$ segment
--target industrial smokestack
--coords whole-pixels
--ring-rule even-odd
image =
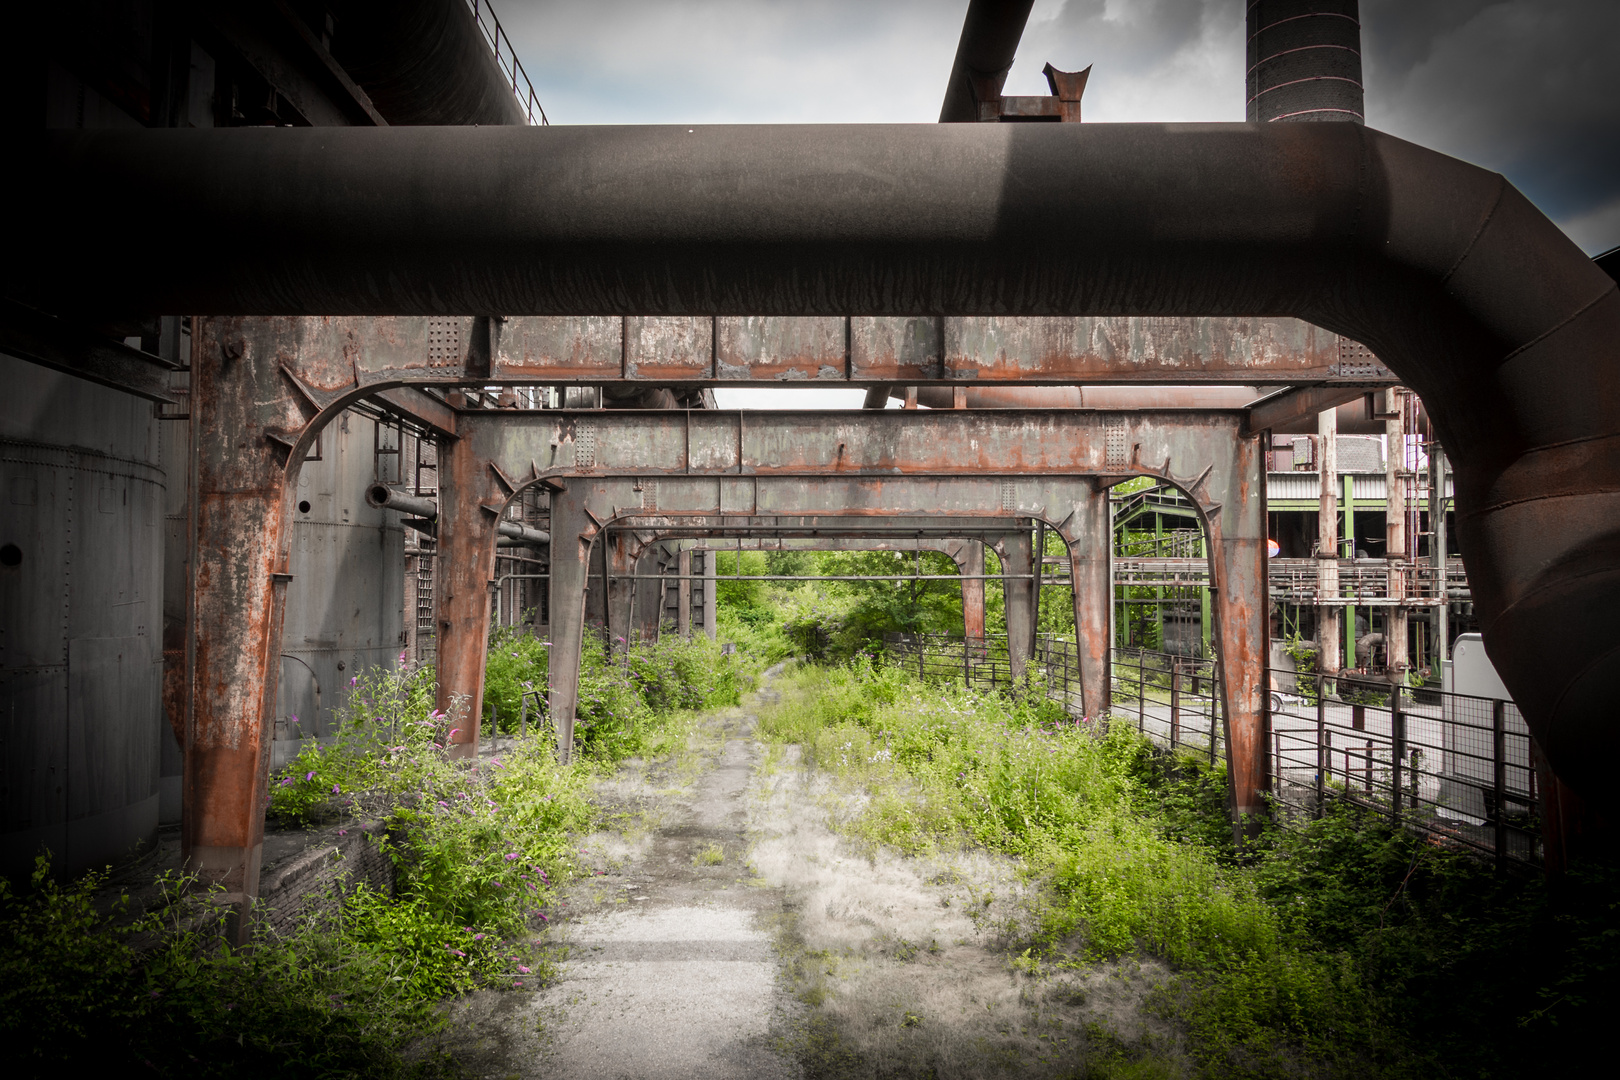
[[[1246,119],[1250,122],[1307,121],[1345,121],[1364,124],[1364,112],[1358,0],[1250,0],[1247,10]]]

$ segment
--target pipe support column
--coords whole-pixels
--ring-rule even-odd
[[[436,707],[451,717],[453,734],[446,742],[451,758],[475,758],[478,750],[490,616],[491,587],[500,509],[485,505],[487,461],[465,442],[447,441],[438,450],[439,503],[435,621],[438,635]]]
[[[553,538],[550,585],[551,647],[548,668],[548,706],[557,735],[559,760],[569,762],[573,746],[583,632],[585,621],[585,595],[588,571],[593,555],[593,541],[598,540],[598,527],[586,512],[583,485],[571,485],[562,492],[553,494],[551,528]]]
[[[1094,487],[1089,498],[1077,508],[1070,534],[1065,537],[1069,544],[1076,638],[1080,667],[1083,707],[1085,714],[1095,720],[1107,715],[1111,706],[1110,664],[1111,654],[1110,620],[1113,595],[1111,561],[1112,528],[1108,489],[1099,485]]]
[[[1239,843],[1255,832],[1269,786],[1265,765],[1268,742],[1262,698],[1267,692],[1263,675],[1268,656],[1269,604],[1266,556],[1266,512],[1264,455],[1256,438],[1239,438],[1231,443],[1229,467],[1213,470],[1220,483],[1198,500],[1211,542],[1210,579],[1213,585],[1216,649],[1221,662],[1223,710],[1235,836]]]
[[[1021,530],[1003,536],[996,546],[1002,565],[1005,616],[1011,677],[1015,682],[1023,677],[1029,659],[1035,624],[1032,539],[1029,531]]]

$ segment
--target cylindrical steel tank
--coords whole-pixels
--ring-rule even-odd
[[[163,429],[149,402],[0,354],[0,377],[8,391],[0,416],[0,752],[0,872],[14,879],[26,875],[36,855],[48,849],[57,872],[71,874],[112,863],[155,841],[159,818],[159,752],[165,724],[161,710],[164,474],[160,464]]]
[[[1358,0],[1250,0],[1247,9],[1246,117],[1249,122],[1342,121],[1364,123],[1364,112]]]

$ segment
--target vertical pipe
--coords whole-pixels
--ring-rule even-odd
[[[1032,570],[1034,577],[1032,588],[1032,616],[1030,622],[1030,655],[1037,655],[1037,643],[1041,595],[1044,572],[1044,552],[1046,532],[1046,524],[1043,518],[1036,521],[1035,539],[1032,560]]]
[[[1391,705],[1391,728],[1392,736],[1391,809],[1393,822],[1398,825],[1401,817],[1404,760],[1406,749],[1406,715],[1402,708],[1398,692],[1392,694]]]
[[[1216,651],[1220,664],[1220,691],[1231,792],[1235,842],[1240,843],[1253,834],[1266,807],[1265,755],[1269,739],[1262,699],[1269,692],[1263,677],[1268,656],[1269,610],[1266,544],[1265,456],[1257,438],[1234,439],[1206,497],[1219,508],[1200,507],[1215,556],[1209,570],[1215,591]]]
[[[1139,732],[1145,732],[1145,649],[1139,649],[1137,655],[1138,681],[1138,700]]]
[[[1154,586],[1154,626],[1159,639],[1159,649],[1168,654],[1169,650],[1164,635],[1164,589],[1161,583]],[[1163,555],[1163,515],[1156,512],[1153,516],[1155,539],[1154,551],[1156,555]]]

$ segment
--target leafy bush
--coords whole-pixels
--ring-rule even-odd
[[[66,886],[52,881],[48,858],[40,857],[29,889],[19,894],[0,880],[0,1032],[10,1076],[42,1077],[91,1068],[129,1069],[173,1077],[392,1076],[448,1073],[450,1063],[430,1053],[408,1067],[399,1049],[443,1027],[431,1000],[412,992],[400,976],[410,968],[410,957],[365,948],[341,929],[309,927],[286,939],[262,931],[249,949],[231,949],[220,941],[226,911],[209,892],[193,892],[191,880],[173,875],[161,879],[161,899],[152,909],[131,918],[122,899],[108,916],[95,905],[104,877],[91,873]]]

